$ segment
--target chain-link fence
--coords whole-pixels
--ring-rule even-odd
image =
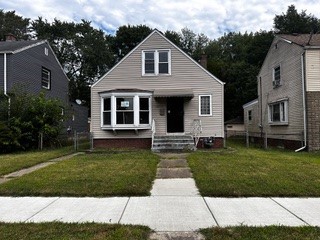
[[[305,141],[303,132],[289,133],[269,133],[261,131],[261,132],[236,131],[225,131],[225,139],[233,139],[239,142],[244,144],[248,147],[253,146],[258,146],[262,148],[266,149],[270,147],[275,147],[289,149],[297,149],[305,145]]]
[[[40,132],[39,137],[39,142],[38,147],[40,151],[44,148],[56,147],[60,147],[73,146],[75,152],[76,151],[84,151],[88,150],[92,148],[92,136],[90,132],[78,132],[74,131],[73,133],[71,132],[64,134],[60,134],[57,139],[53,141],[50,139],[45,138]]]

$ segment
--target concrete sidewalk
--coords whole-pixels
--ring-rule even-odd
[[[184,155],[175,156],[171,155],[162,155],[162,159],[158,167],[157,178],[154,183],[150,197],[119,197],[101,198],[45,197],[0,197],[0,222],[47,222],[51,221],[72,222],[88,222],[134,224],[145,225],[158,232],[191,232],[203,228],[217,226],[223,227],[244,225],[253,226],[281,225],[288,226],[320,226],[320,198],[223,198],[201,197],[189,169]]]
[[[257,226],[279,225],[292,226],[302,226],[307,225],[316,226],[320,226],[320,198],[213,198],[197,196],[151,196],[149,197],[128,197],[94,198],[40,197],[0,197],[0,221],[5,222],[46,222],[50,221],[73,222],[88,222],[134,224],[139,224],[146,225],[156,231],[162,232],[179,231],[192,231],[202,228],[214,226],[236,226],[240,225]]]

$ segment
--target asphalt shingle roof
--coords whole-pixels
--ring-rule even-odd
[[[277,36],[290,41],[301,46],[320,46],[320,34],[281,34]]]
[[[42,40],[31,40],[29,41],[0,41],[0,53],[7,52],[5,53],[12,52],[13,52],[26,47],[42,42],[44,41]]]

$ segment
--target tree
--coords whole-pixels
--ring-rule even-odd
[[[276,15],[274,19],[274,27],[276,32],[279,33],[285,34],[296,33],[315,33],[319,31],[320,29],[320,20],[311,14],[307,15],[305,10],[301,11],[300,15],[296,9],[294,5],[289,5],[286,13],[282,13],[282,15]]]
[[[125,25],[120,27],[119,27],[113,40],[113,50],[116,54],[118,59],[116,60],[118,61],[124,57],[127,54],[142,41],[152,32],[151,28],[145,25],[136,25],[138,26],[130,25]]]
[[[21,16],[15,14],[15,11],[8,11],[6,12],[2,9],[0,9],[0,41],[4,41],[5,39],[5,35],[8,34],[12,34],[18,39],[23,39],[25,40],[29,38],[29,34],[28,29],[30,19],[28,18],[24,18]]]
[[[64,117],[61,114],[62,103],[58,100],[46,98],[44,93],[40,93],[39,95],[32,95],[22,92],[14,91],[10,93],[10,105],[7,98],[2,95],[0,98],[0,111],[2,113],[0,120],[0,148],[2,152],[6,151],[6,152],[18,150],[25,150],[38,147],[39,133],[43,134],[44,143],[51,144],[56,143],[62,128],[62,121]]]
[[[38,19],[32,22],[32,28],[35,32],[35,37],[38,39],[47,39],[50,43],[70,81],[69,90],[71,100],[79,99],[85,102],[88,107],[90,103],[90,85],[107,72],[114,64],[114,55],[111,49],[111,36],[106,36],[102,30],[97,30],[91,26],[91,22],[83,20],[79,23],[65,22],[55,19],[53,23],[49,23],[40,17]]]

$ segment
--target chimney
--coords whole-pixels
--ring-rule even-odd
[[[13,41],[17,41],[16,37],[14,35],[10,33],[5,35],[5,40],[9,42]]]
[[[203,68],[207,69],[207,56],[204,52],[201,56],[200,60],[200,64]]]

